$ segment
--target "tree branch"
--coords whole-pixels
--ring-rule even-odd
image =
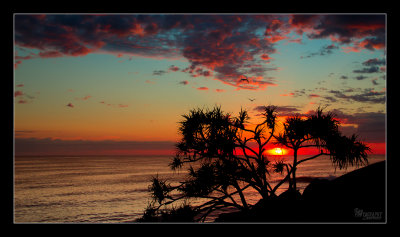
[[[306,158],[297,162],[297,166],[298,165],[303,162],[314,159],[322,155],[327,155],[327,153],[323,153],[323,152],[319,154],[308,158]]]

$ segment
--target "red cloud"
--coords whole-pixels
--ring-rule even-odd
[[[20,84],[16,85],[16,87],[23,87],[25,85],[23,84]]]
[[[204,87],[201,87],[197,88],[197,90],[208,90],[210,88]]]
[[[260,56],[263,60],[267,60],[266,61],[273,59],[267,54],[263,54]]]
[[[20,64],[23,62],[20,60],[16,61],[15,60],[14,68],[17,69],[19,64]]]
[[[221,89],[217,89],[214,91],[219,92],[224,92],[226,90]]]
[[[286,94],[282,94],[279,96],[294,96],[294,95],[293,91],[292,93]]]
[[[179,69],[179,67],[172,65],[171,66],[169,69],[171,71],[178,71]]]
[[[39,56],[42,58],[47,58],[60,57],[64,55],[58,51],[46,51],[44,52],[39,52]]]
[[[65,106],[73,108],[75,106],[71,103],[69,103]]]
[[[247,80],[243,80],[243,78],[239,78],[235,80],[234,81],[237,87],[237,90],[244,89],[253,90],[264,89],[268,87],[269,86],[276,86],[278,85],[260,76],[257,77],[247,77]]]
[[[15,97],[21,96],[25,94],[21,91],[15,91],[14,96]]]
[[[320,97],[320,95],[314,94],[309,94],[309,97],[312,98]]]
[[[87,100],[91,98],[93,96],[88,95],[86,96],[85,96],[81,98],[75,98],[78,100]]]

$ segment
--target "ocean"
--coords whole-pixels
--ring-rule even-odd
[[[184,179],[185,170],[177,171],[172,171],[168,165],[171,161],[171,156],[97,156],[65,157],[60,156],[56,157],[14,157],[14,223],[130,223],[141,217],[151,198],[148,187],[151,183],[151,178],[156,176],[174,183]],[[332,179],[358,168],[350,167],[346,170],[335,169],[328,157],[319,157],[319,158],[299,164],[296,175],[301,192],[313,178],[321,178]],[[380,161],[385,160],[385,155],[370,155],[369,160],[370,164]],[[254,204],[259,200],[259,196],[250,190],[247,194],[249,198],[249,203]],[[275,174],[270,177],[273,187],[283,176]],[[269,160],[280,159],[281,157],[270,156]],[[285,190],[285,185],[277,191],[279,193]],[[300,159],[308,157],[300,155]],[[289,161],[289,157],[282,156]],[[212,221],[213,216],[207,221]]]

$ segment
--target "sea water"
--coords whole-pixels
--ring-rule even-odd
[[[172,171],[168,165],[171,161],[171,156],[97,156],[65,157],[60,156],[56,157],[14,157],[14,223],[126,223],[133,222],[141,216],[151,200],[151,196],[148,190],[152,178],[157,176],[162,179],[166,179],[170,182],[177,183],[185,178],[186,171]],[[360,167],[350,167],[346,170],[335,169],[328,157],[320,157],[303,163],[298,166],[296,176],[298,180],[298,187],[302,191],[313,178],[321,178],[332,179]],[[250,204],[256,203],[260,197],[256,192],[249,190],[246,195]],[[272,187],[284,177],[278,174],[274,174],[269,177]],[[384,155],[371,155],[369,159],[370,164],[386,159]],[[283,159],[290,163],[292,158],[283,156],[271,156],[269,160]],[[277,193],[284,191],[287,186],[282,185]],[[309,156],[300,156],[299,159],[305,158]]]

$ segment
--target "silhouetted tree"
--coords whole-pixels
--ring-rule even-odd
[[[367,152],[369,148],[364,144],[356,140],[355,135],[349,138],[341,135],[338,129],[339,122],[335,119],[331,113],[323,114],[322,109],[318,109],[316,113],[305,119],[295,116],[288,118],[283,125],[283,133],[275,136],[276,122],[276,106],[266,106],[262,115],[262,122],[252,127],[248,125],[249,116],[245,110],[240,110],[238,117],[233,117],[228,113],[224,113],[219,106],[212,109],[195,109],[183,116],[184,120],[180,122],[179,131],[182,137],[181,141],[176,144],[177,152],[170,165],[173,170],[180,169],[188,165],[187,179],[178,184],[173,185],[157,177],[153,178],[152,183],[149,188],[152,193],[153,201],[147,208],[142,220],[155,220],[157,213],[165,216],[166,213],[177,215],[189,216],[190,221],[196,220],[203,221],[213,211],[227,207],[233,207],[245,212],[251,207],[245,193],[246,189],[253,189],[259,194],[261,199],[266,200],[275,196],[276,189],[288,180],[290,189],[297,190],[296,183],[296,169],[299,164],[326,154],[330,155],[332,162],[340,168],[344,168],[350,165],[367,162]],[[270,162],[264,154],[266,145],[273,141],[294,150],[294,159],[293,164],[287,164],[282,161]],[[202,203],[194,207],[185,204],[182,209],[174,209],[170,212],[159,209],[180,201],[189,201],[193,199],[204,199]],[[298,161],[298,150],[304,147],[316,147],[321,150],[320,154]],[[285,177],[273,188],[269,181],[269,176],[271,172],[286,173]],[[181,216],[168,218],[178,220]]]
[[[354,134],[350,137],[343,136],[340,132],[339,129],[340,122],[334,118],[334,114],[330,112],[324,114],[322,108],[318,108],[315,113],[303,118],[298,115],[290,116],[283,125],[284,128],[282,133],[275,137],[277,143],[294,150],[293,165],[285,164],[280,165],[288,167],[287,172],[287,176],[284,180],[290,179],[291,174],[292,185],[288,187],[297,190],[296,179],[296,170],[298,165],[306,161],[314,159],[323,155],[329,155],[330,158],[334,165],[340,169],[346,168],[350,165],[362,165],[368,163],[367,154],[371,149],[364,143],[357,140],[357,136]],[[298,152],[300,148],[304,148],[307,147],[316,147],[320,152],[313,156],[298,161]],[[283,183],[281,182],[275,187],[277,188]]]
[[[249,119],[247,112],[242,109],[237,117],[233,117],[228,113],[224,113],[220,107],[215,107],[211,110],[198,109],[192,110],[187,115],[183,115],[184,119],[180,124],[179,131],[183,139],[176,145],[177,152],[170,166],[175,170],[188,164],[188,179],[175,186],[154,178],[150,190],[153,194],[154,201],[158,203],[159,207],[170,204],[179,200],[185,200],[190,198],[205,199],[204,203],[196,207],[196,211],[203,214],[199,217],[202,221],[213,211],[225,207],[234,207],[240,210],[248,210],[250,206],[243,191],[249,188],[253,188],[265,199],[274,194],[267,177],[272,167],[270,162],[264,154],[265,147],[274,135],[276,118],[275,107],[267,105],[262,115],[263,121],[251,129],[246,123]],[[256,144],[256,147],[251,147],[249,143]],[[174,196],[170,194],[177,190]],[[153,210],[154,206],[148,209]]]

